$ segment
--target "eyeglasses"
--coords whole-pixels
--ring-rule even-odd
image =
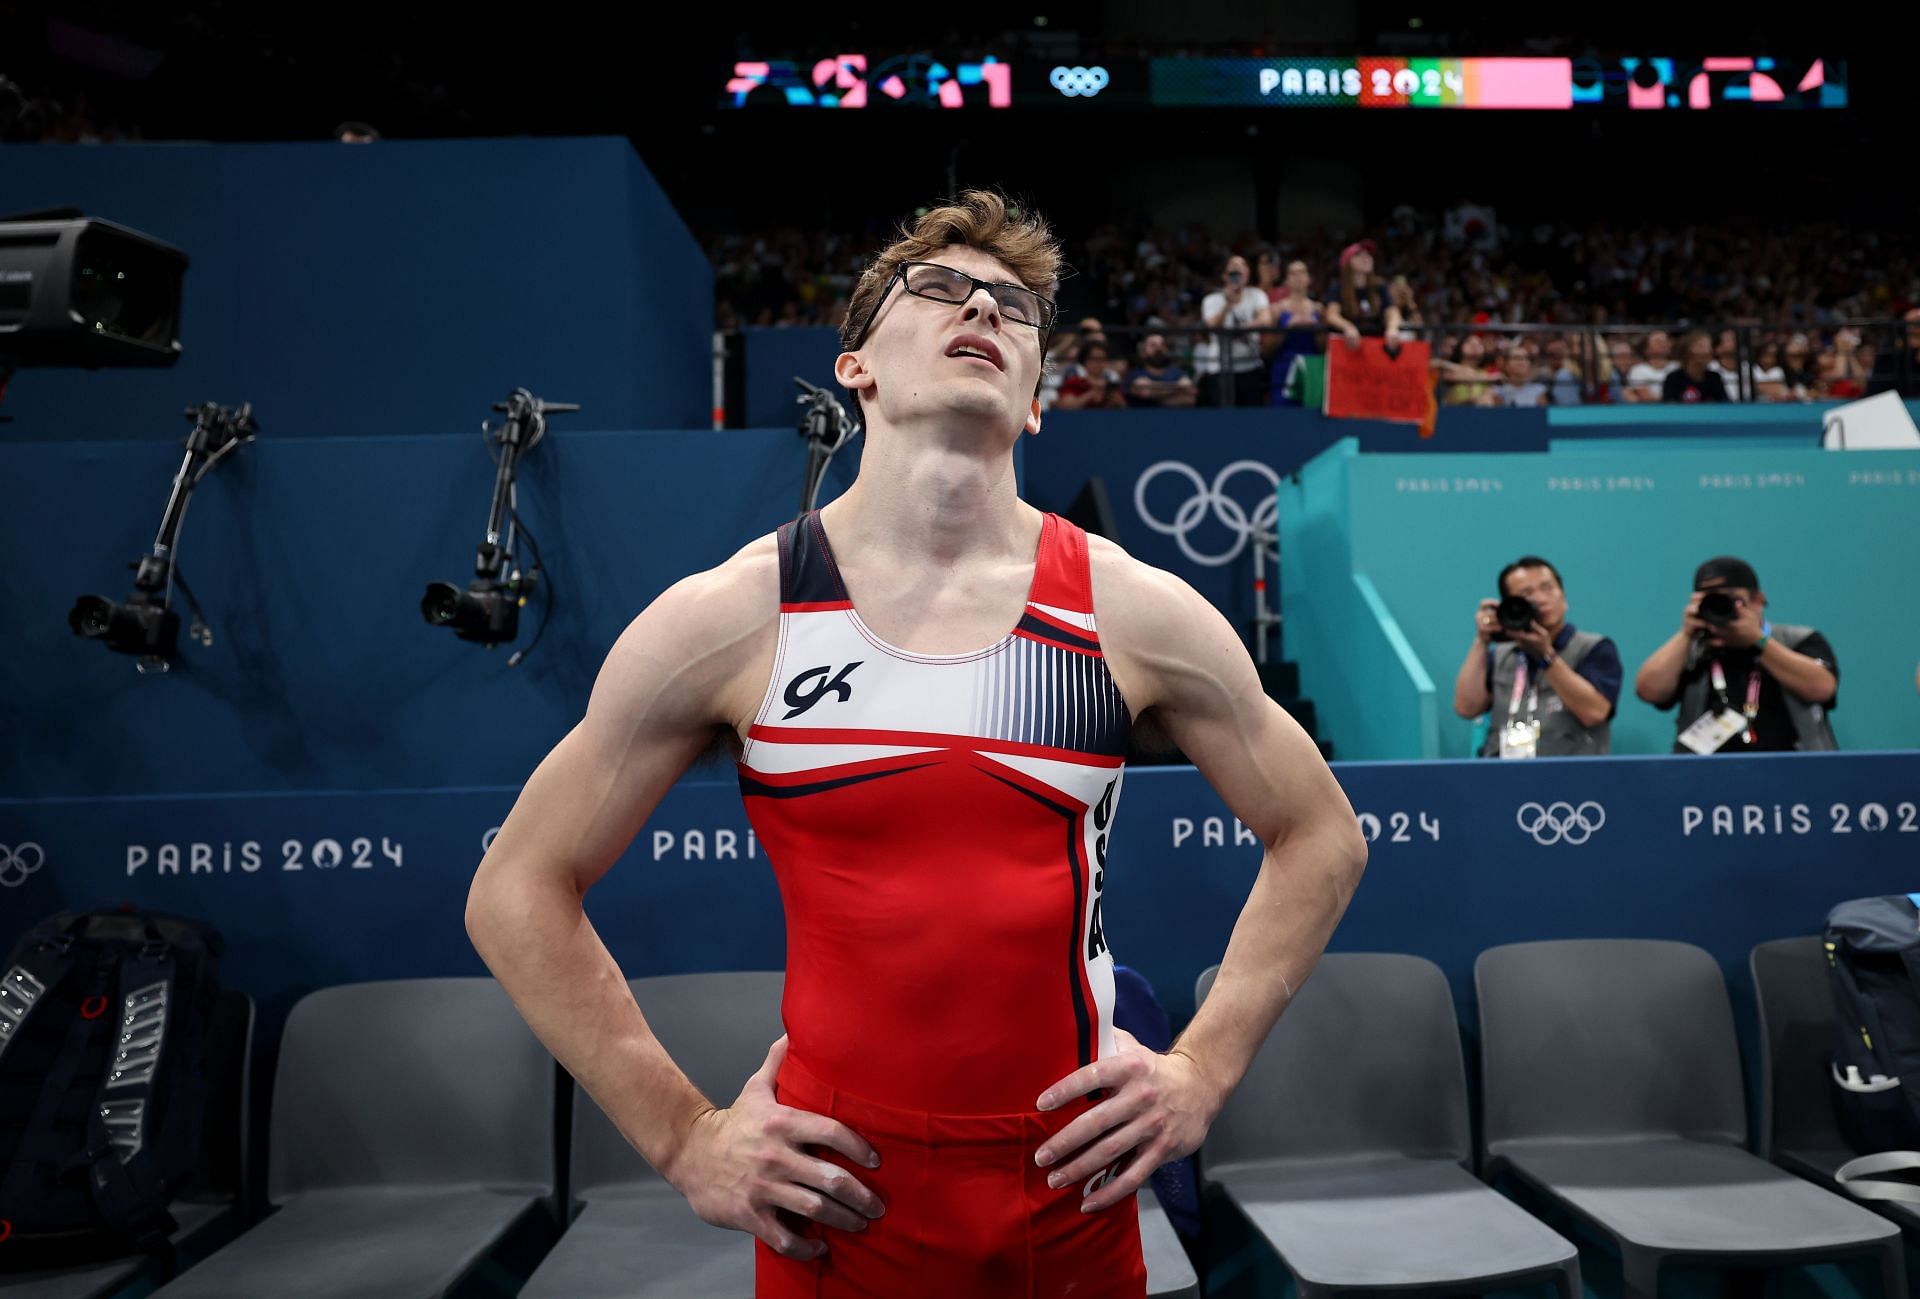
[[[899,264],[882,290],[849,350],[856,350],[862,345],[896,281],[910,294],[950,305],[967,302],[979,289],[986,289],[1005,318],[1031,326],[1043,334],[1050,330],[1056,314],[1056,304],[1021,285],[986,281],[938,263],[910,261]]]

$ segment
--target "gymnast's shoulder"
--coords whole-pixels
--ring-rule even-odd
[[[608,656],[608,668],[676,679],[688,687],[710,689],[767,659],[778,632],[780,592],[779,558],[775,534],[768,534],[748,544],[717,566],[685,576],[658,595],[623,631]]]

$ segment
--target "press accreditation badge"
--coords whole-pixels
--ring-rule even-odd
[[[1739,712],[1727,708],[1704,714],[1677,736],[1679,743],[1694,752],[1702,755],[1715,753],[1731,738],[1747,729],[1748,719]]]
[[[1500,759],[1531,759],[1537,756],[1537,744],[1540,728],[1538,722],[1514,721],[1502,727],[1499,755]]]

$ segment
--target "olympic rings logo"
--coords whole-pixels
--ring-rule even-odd
[[[1239,557],[1252,539],[1273,535],[1277,525],[1279,474],[1269,466],[1255,460],[1243,459],[1227,464],[1214,478],[1210,486],[1195,468],[1180,461],[1166,460],[1150,465],[1137,480],[1134,495],[1135,508],[1142,521],[1155,531],[1174,538],[1182,553],[1195,564],[1211,567],[1224,566]],[[1170,523],[1157,518],[1149,509],[1146,500],[1148,485],[1162,473],[1172,473],[1190,482],[1194,493],[1179,506]],[[1211,554],[1197,550],[1189,537],[1210,515],[1234,535],[1231,546],[1223,552]],[[1263,479],[1266,489],[1251,513],[1223,489],[1230,480],[1241,473],[1252,473]]]
[[[15,848],[0,844],[0,886],[12,888],[21,885],[44,865],[45,853],[38,843],[24,843]]]
[[[1110,78],[1107,70],[1101,66],[1087,67],[1062,65],[1054,67],[1049,75],[1049,81],[1063,96],[1092,98],[1108,85]]]
[[[1567,801],[1557,801],[1545,806],[1537,802],[1526,802],[1516,812],[1516,823],[1521,830],[1529,834],[1543,847],[1562,842],[1572,845],[1583,844],[1604,826],[1606,819],[1604,807],[1590,799],[1575,806]]]

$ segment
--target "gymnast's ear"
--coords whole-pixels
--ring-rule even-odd
[[[834,365],[835,378],[842,386],[852,392],[871,388],[876,380],[858,352],[847,351],[839,354]]]

